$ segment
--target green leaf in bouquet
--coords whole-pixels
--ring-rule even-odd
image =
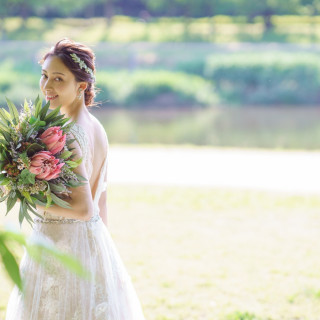
[[[30,127],[30,128],[27,133],[26,136],[26,140],[28,140],[34,132],[35,130],[35,128],[34,127]]]
[[[50,183],[49,181],[50,188],[52,192],[57,192],[55,193],[64,192],[66,191],[66,187],[61,183],[62,184],[58,184]]]
[[[64,120],[68,121],[68,119],[66,119],[65,120],[64,115],[58,115],[60,116],[56,116],[53,122],[50,123],[50,126],[60,126],[62,127],[64,123]]]
[[[9,126],[11,123],[11,119],[10,115],[4,108],[0,108],[0,116],[1,120]]]
[[[52,202],[52,200],[51,193],[47,193],[47,199],[46,208],[49,208],[51,206]]]
[[[21,180],[21,184],[34,184],[35,182],[35,177],[36,175],[32,173],[27,169],[23,169],[20,175],[19,183]]]
[[[41,111],[42,103],[42,99],[39,98],[39,95],[38,95],[35,101],[35,112],[34,116],[37,117],[38,117]]]
[[[39,129],[40,127],[44,127],[46,125],[46,121],[41,120],[39,116],[36,119],[33,115],[30,119],[29,123],[31,124],[34,129]]]
[[[72,208],[69,203],[63,200],[58,197],[53,193],[51,193],[51,196],[54,203],[64,208],[71,209],[72,209]]]
[[[20,290],[22,290],[22,281],[21,276],[19,270],[19,266],[15,258],[6,245],[2,238],[0,238],[0,253],[4,266],[10,277],[17,285]]]
[[[20,204],[19,213],[19,222],[21,227],[23,221],[25,217],[25,210],[26,212],[25,208],[26,209],[24,205],[24,199],[23,199]]]
[[[5,140],[9,142],[10,140],[11,142],[11,137],[9,133],[1,129],[0,128],[0,133],[4,138]]]
[[[18,111],[16,107],[13,103],[12,101],[11,101],[7,98],[6,97],[7,104],[9,108],[11,118],[13,123],[16,125],[19,123],[19,115]]]
[[[7,194],[4,196],[0,198],[0,202],[2,202],[8,198],[9,194],[10,193]]]
[[[37,143],[34,143],[30,145],[27,149],[27,153],[28,157],[30,157],[36,153],[40,151],[44,150],[44,147]]]
[[[71,139],[66,142],[66,143],[68,147],[74,142],[77,140],[75,139]]]
[[[37,119],[40,119],[38,118],[33,115],[30,117],[29,124],[34,125],[32,124],[36,123]]]
[[[0,185],[4,185],[3,186],[7,185],[12,181],[10,179],[5,177],[3,179],[1,175],[0,180]]]
[[[44,218],[36,211],[36,206],[33,204],[26,203],[27,207],[28,211],[29,210],[38,217],[40,218]],[[31,197],[34,202],[35,202],[35,199],[32,197]]]
[[[76,177],[77,175],[78,180],[82,182],[86,181],[88,180],[79,174],[75,173]]]
[[[71,168],[75,168],[79,166],[79,163],[77,161],[73,161],[69,160],[64,162],[67,164],[69,164],[67,165]]]
[[[7,146],[8,145],[10,144],[5,140],[0,138],[0,143]]]
[[[23,191],[21,191],[22,196],[26,198],[28,202],[32,204],[33,202],[33,201],[29,192]]]
[[[63,127],[63,131],[64,129],[63,125],[64,127],[65,125],[69,120],[69,118],[65,118],[61,120],[61,127]]]
[[[77,181],[73,179],[71,179],[66,183],[67,185],[67,186],[75,188],[76,187],[80,186],[82,184]]]
[[[33,220],[29,214],[28,212],[28,208],[26,199],[23,199],[20,204],[19,216],[19,220],[20,226],[21,226],[24,219],[28,220],[27,221],[30,225],[32,228]]]
[[[3,171],[6,164],[6,161],[2,160],[0,160],[0,172]]]
[[[7,207],[6,216],[14,206],[16,204],[18,197],[16,193],[15,192],[11,192],[9,195],[9,197],[7,199]]]
[[[60,112],[61,106],[59,106],[59,107],[55,109],[51,112],[45,117],[45,121],[50,122],[53,120],[55,120],[55,117],[58,116],[59,112]]]
[[[38,128],[46,126],[47,122],[46,124],[46,121],[39,121],[36,123],[36,127],[38,130]]]
[[[40,110],[39,116],[40,120],[44,120],[50,106],[50,101],[49,101],[44,105],[46,106],[42,107],[41,112]]]
[[[70,129],[74,126],[76,122],[74,121],[73,121],[63,126],[62,129],[65,133],[66,132],[70,131]],[[68,119],[67,119],[68,121],[70,120]],[[67,123],[67,121],[65,122]]]
[[[73,153],[70,151],[67,150],[63,152],[60,156],[60,158],[64,159],[68,159]]]
[[[1,130],[6,132],[10,134],[10,129],[4,122],[0,121],[0,128]]]
[[[34,194],[32,197],[34,202],[39,205],[44,206],[46,206],[46,199],[45,197],[40,195],[41,194]]]
[[[3,160],[7,160],[9,163],[12,159],[6,150],[0,150],[1,155],[2,153],[2,158]]]
[[[31,112],[31,110],[28,103],[26,99],[24,101],[24,106],[23,107],[26,114],[30,114]]]

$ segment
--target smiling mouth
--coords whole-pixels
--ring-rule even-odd
[[[51,101],[57,98],[59,96],[57,95],[50,96],[48,95],[46,96],[47,100],[51,100]]]

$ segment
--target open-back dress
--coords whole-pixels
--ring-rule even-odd
[[[94,197],[94,216],[88,221],[68,219],[42,211],[43,219],[36,218],[31,238],[37,241],[44,239],[52,243],[61,251],[71,254],[79,259],[83,266],[91,272],[91,279],[81,278],[65,268],[53,258],[46,257],[45,264],[39,264],[33,260],[25,252],[20,265],[21,274],[24,280],[24,293],[20,292],[18,288],[14,287],[8,303],[6,320],[144,320],[142,309],[138,298],[129,276],[123,264],[107,228],[99,215],[99,199],[106,186],[108,156],[104,159]],[[76,124],[72,129],[72,133],[80,145],[89,179],[92,172],[92,160],[89,151],[89,139],[86,132],[80,125]]]

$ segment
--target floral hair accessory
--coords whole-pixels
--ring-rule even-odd
[[[95,77],[92,69],[87,66],[85,62],[78,57],[75,53],[70,54],[71,58],[72,56],[73,61],[74,61],[79,64],[80,68],[80,69],[84,69],[86,72],[90,74],[92,79],[95,80]]]

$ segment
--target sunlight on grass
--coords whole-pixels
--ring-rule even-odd
[[[206,188],[109,185],[108,204],[109,217],[108,226],[118,249],[132,278],[145,312],[146,318],[152,320],[164,319],[185,320],[203,319],[210,320],[243,319],[235,316],[254,314],[257,319],[283,320],[300,319],[314,319],[320,312],[319,302],[320,282],[320,247],[313,244],[318,242],[320,227],[320,199],[316,196],[303,196],[254,191]],[[1,282],[6,284],[0,288],[0,320],[3,315],[7,299],[12,286],[1,271]],[[18,219],[13,213],[8,220]],[[8,219],[1,218],[2,223]]]

